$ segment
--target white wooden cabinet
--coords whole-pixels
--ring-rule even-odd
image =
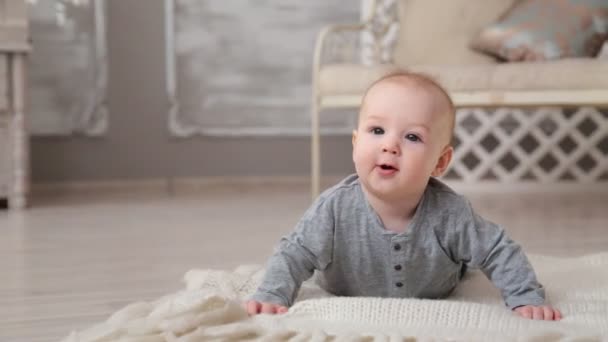
[[[25,120],[25,93],[26,67],[25,58],[30,48],[26,5],[25,0],[0,0],[0,199],[8,199],[9,207],[15,209],[25,208],[27,201],[27,195],[29,187],[29,143]]]

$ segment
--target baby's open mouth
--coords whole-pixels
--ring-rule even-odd
[[[396,170],[396,168],[390,165],[384,164],[380,165],[380,167],[382,170]]]

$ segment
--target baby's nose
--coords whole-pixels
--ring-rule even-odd
[[[383,137],[384,138],[381,145],[383,153],[390,153],[396,155],[400,154],[400,141],[398,137],[391,135],[388,134]]]
[[[384,147],[383,150],[384,153],[388,153],[395,154],[395,156],[398,152],[398,148],[395,146],[391,146],[393,147]]]

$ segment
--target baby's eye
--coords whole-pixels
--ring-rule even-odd
[[[384,133],[384,130],[382,128],[378,127],[374,127],[369,131],[372,133],[376,135],[380,135]]]
[[[417,135],[413,134],[408,134],[404,137],[408,140],[414,142],[420,142],[421,140]]]

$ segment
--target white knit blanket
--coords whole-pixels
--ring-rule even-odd
[[[440,300],[334,297],[325,293],[312,282],[305,283],[295,305],[286,314],[248,316],[241,306],[241,300],[252,293],[263,276],[263,269],[259,266],[242,266],[231,272],[212,270],[191,270],[185,274],[186,289],[163,297],[153,302],[140,302],[131,304],[115,313],[106,321],[83,331],[71,333],[64,341],[123,341],[140,342],[163,341],[225,341],[229,340],[296,341],[424,341],[432,340],[469,341],[555,341],[559,340],[596,341],[608,340],[608,252],[575,258],[559,258],[531,255],[530,259],[546,289],[548,302],[562,311],[564,317],[560,322],[528,320],[515,315],[504,306],[498,292],[480,272],[470,272],[449,299]]]

